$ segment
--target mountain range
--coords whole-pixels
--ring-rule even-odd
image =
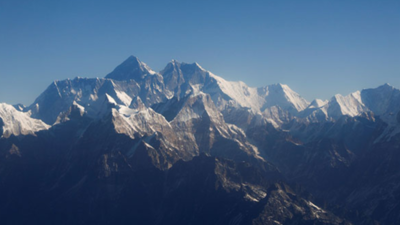
[[[132,55],[103,78],[77,78],[53,82],[30,106],[0,104],[0,200],[0,217],[5,224],[248,224],[400,224],[400,90],[387,84],[374,88],[357,91],[346,96],[336,95],[328,100],[315,99],[310,103],[284,84],[274,84],[259,88],[249,87],[245,83],[228,81],[206,70],[196,63],[189,64],[172,60],[161,72],[156,72]]]

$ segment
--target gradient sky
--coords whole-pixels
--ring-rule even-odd
[[[0,0],[0,102],[30,104],[52,81],[77,77],[103,77],[130,55],[135,55],[158,72],[172,59],[184,62],[197,62],[204,68],[228,80],[241,80],[251,86],[263,86],[275,83],[285,83],[309,101],[315,98],[327,99],[338,93],[345,95],[351,92],[388,83],[400,89],[400,1],[370,0],[323,0],[225,1],[209,0],[195,1],[186,0],[178,1],[99,1],[56,1]]]

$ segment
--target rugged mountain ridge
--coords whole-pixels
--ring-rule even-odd
[[[0,103],[0,116],[1,122],[0,124],[2,128],[1,137],[7,138],[12,135],[18,136],[19,135],[26,135],[30,134],[33,135],[37,132],[41,130],[45,130],[51,127],[40,120],[31,118],[30,113],[26,113],[18,111],[14,106],[3,103]]]
[[[36,203],[35,191],[46,200],[38,208],[27,206],[23,212],[32,214],[37,209],[36,221],[45,221],[45,213],[55,213],[51,220],[59,222],[57,216],[66,216],[62,209],[74,215],[93,209],[96,215],[103,214],[104,220],[84,215],[77,217],[80,223],[108,221],[117,216],[121,219],[116,222],[124,224],[126,220],[145,221],[151,224],[201,223],[201,216],[206,217],[204,222],[218,224],[320,224],[375,223],[389,224],[399,221],[396,202],[398,187],[396,178],[399,170],[394,162],[399,147],[400,127],[400,91],[387,84],[374,89],[365,89],[346,96],[337,95],[328,101],[316,100],[309,103],[286,85],[276,84],[254,89],[241,82],[230,82],[206,70],[196,63],[190,64],[171,61],[159,74],[137,58],[131,56],[104,78],[78,78],[54,82],[28,107],[0,104],[1,137],[0,142],[0,192],[6,200],[0,207],[16,216],[21,201]],[[213,212],[201,209],[214,201],[213,197],[221,201],[220,210]],[[82,198],[83,207],[78,210],[65,209],[63,204],[71,206],[78,205]],[[298,184],[315,197],[297,191]],[[32,191],[22,190],[27,183],[33,183]],[[189,189],[197,191],[206,190],[205,195],[192,193]],[[124,214],[128,208],[136,211],[129,216]],[[141,199],[135,203],[127,201],[132,198]],[[89,192],[95,193],[88,198],[82,197]],[[50,208],[52,204],[57,205],[56,212]],[[7,217],[10,224],[16,218]],[[369,182],[368,177],[372,177],[374,182]],[[19,180],[13,178],[20,173]],[[188,215],[178,219],[183,213]],[[20,198],[18,191],[25,196]],[[53,197],[60,200],[52,202]]]

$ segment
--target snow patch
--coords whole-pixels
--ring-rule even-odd
[[[124,92],[119,91],[115,90],[116,94],[119,99],[124,105],[129,106],[132,101],[132,98],[130,97]]]
[[[0,103],[0,117],[4,124],[2,137],[8,137],[11,135],[17,136],[22,134],[23,135],[33,134],[38,131],[42,130],[46,130],[52,127],[37,119],[31,118],[29,112],[21,112],[17,110],[12,106],[4,103]]]

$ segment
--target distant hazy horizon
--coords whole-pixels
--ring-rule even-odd
[[[400,1],[262,1],[241,2],[221,1],[203,1],[198,3],[186,1],[145,1],[141,2],[121,1],[70,1],[63,3],[52,1],[16,1],[0,0],[0,102],[30,104],[43,92],[52,81],[78,77],[104,77],[129,56],[134,55],[158,72],[172,59],[188,63],[197,62],[204,68],[229,81],[242,81],[253,88],[278,83],[286,84],[310,102],[315,98],[328,99],[337,94],[345,95],[366,88],[373,88],[388,83],[400,89]]]

